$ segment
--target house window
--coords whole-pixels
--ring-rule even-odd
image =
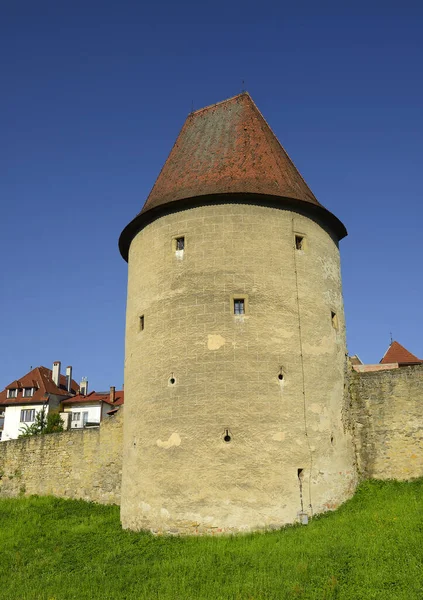
[[[9,398],[13,398],[17,397],[17,390],[16,388],[12,388],[7,390],[7,397]]]
[[[84,427],[87,424],[88,420],[88,412],[83,412],[82,415],[82,423]]]
[[[33,388],[24,388],[23,391],[23,397],[31,397],[33,394]]]
[[[72,412],[72,421],[79,421],[80,419],[80,417],[81,413],[79,412]]]
[[[245,313],[245,299],[243,298],[234,298],[233,302],[234,312],[235,315],[244,315]]]
[[[185,242],[185,238],[183,237],[179,237],[175,239],[176,243],[176,251],[182,251],[184,250]]]
[[[144,329],[145,322],[144,315],[141,315],[139,318],[139,330],[141,331],[145,330]]]
[[[23,423],[32,422],[35,420],[35,409],[23,409],[25,410],[21,410],[20,418],[20,422],[25,422]]]

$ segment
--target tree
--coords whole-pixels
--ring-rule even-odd
[[[45,406],[41,410],[36,413],[34,422],[29,425],[25,425],[19,429],[21,433],[18,438],[29,437],[36,435],[42,435],[50,433],[60,432],[64,431],[63,423],[59,413],[46,413]]]

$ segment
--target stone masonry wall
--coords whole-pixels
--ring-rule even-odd
[[[415,366],[387,371],[362,373],[352,373],[350,386],[351,398],[351,423],[353,430],[358,474],[361,479],[371,478],[404,480],[423,476],[423,366]]]
[[[120,504],[122,457],[122,437],[123,411],[121,410],[114,418],[103,421],[99,429],[72,430],[66,432],[13,440],[0,443],[0,497],[14,497],[20,495],[52,495],[69,498],[76,498],[106,504]]]

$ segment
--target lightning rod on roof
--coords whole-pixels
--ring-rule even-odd
[[[390,332],[390,342],[391,346],[393,342],[392,333],[393,332]]]

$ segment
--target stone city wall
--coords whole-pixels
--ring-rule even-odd
[[[99,429],[74,430],[62,433],[8,441],[0,443],[0,497],[12,497],[32,494],[76,498],[107,504],[120,504],[122,460],[122,441],[123,409],[117,416],[102,423]],[[372,478],[405,480],[423,476],[423,365],[386,371],[360,373],[350,372],[350,405],[345,416],[353,433],[357,469],[360,479]]]
[[[0,443],[0,497],[14,497],[20,495],[52,495],[60,497],[75,498],[106,504],[120,504],[122,457],[122,438],[123,410],[115,416],[102,422],[100,428],[70,431],[8,441]]]
[[[352,373],[350,382],[351,404],[351,424],[353,429],[358,473],[361,479],[372,478],[405,480],[423,476],[423,366],[415,366],[385,371],[361,373]]]

